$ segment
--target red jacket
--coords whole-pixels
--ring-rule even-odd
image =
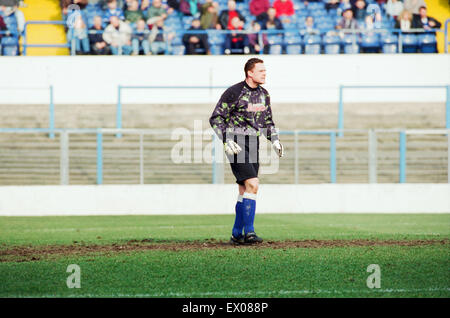
[[[293,2],[291,0],[287,0],[284,2],[283,2],[280,0],[275,0],[275,3],[274,1],[273,6],[276,10],[276,17],[278,17],[282,15],[290,16],[294,14],[295,13],[294,8]]]
[[[257,16],[265,12],[270,8],[270,4],[269,0],[251,0],[249,4],[250,13],[254,16]]]

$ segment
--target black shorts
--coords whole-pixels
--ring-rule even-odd
[[[236,179],[236,183],[243,185],[245,180],[252,178],[258,177],[259,163],[259,137],[253,136],[234,136],[234,141],[238,143],[242,150],[239,154],[232,156],[227,156],[230,162],[231,169]]]

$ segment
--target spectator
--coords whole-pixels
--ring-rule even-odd
[[[180,0],[180,5],[179,10],[186,16],[191,16],[196,17],[196,18],[200,16],[201,8],[201,6],[198,0]]]
[[[172,8],[166,9],[163,5],[161,1],[162,0],[153,0],[152,5],[148,8],[147,13],[147,23],[148,25],[152,25],[158,20],[161,18],[166,19],[169,13],[170,13],[174,10]]]
[[[307,16],[305,22],[305,29],[300,30],[300,34],[303,36],[307,34],[313,34],[320,35],[320,31],[319,30],[315,28],[315,24],[314,19],[312,16]]]
[[[175,11],[179,11],[180,3],[178,0],[167,0],[167,4],[169,8],[171,8]]]
[[[339,0],[330,0],[325,4],[325,8],[327,11],[328,13],[331,10],[337,10],[339,8],[340,4]]]
[[[2,16],[0,14],[0,32],[2,32],[3,30],[3,32],[8,30],[8,29],[4,21]],[[4,34],[0,33],[0,41],[1,39],[3,35]],[[0,56],[1,54],[3,52],[0,52]]]
[[[365,23],[360,26],[365,30],[370,31],[377,29],[381,29],[381,15],[375,15],[375,21],[373,15],[367,15],[364,21],[364,22]],[[368,35],[372,35],[375,33],[371,32],[366,32],[364,34]]]
[[[89,40],[91,52],[91,54],[100,55],[105,55],[110,53],[109,47],[103,38],[103,34],[102,17],[96,15],[93,19],[93,26],[90,30],[89,35]]]
[[[68,34],[68,40],[70,45],[75,45],[76,54],[89,54],[90,50],[89,44],[89,40],[86,26],[80,13],[77,13],[75,19],[73,27],[69,29]]]
[[[257,21],[262,21],[266,19],[267,17],[267,11],[270,7],[270,3],[269,0],[250,0],[249,7],[249,8],[251,15],[255,16]]]
[[[395,19],[400,15],[403,10],[404,7],[402,2],[398,0],[388,0],[388,1],[385,7],[386,13],[390,18]]]
[[[404,9],[407,10],[412,13],[413,17],[416,15],[419,15],[419,10],[422,6],[426,7],[425,1],[423,0],[404,0],[403,3]]]
[[[355,19],[359,22],[363,22],[367,14],[366,5],[365,1],[363,0],[356,0],[353,9],[353,15]]]
[[[406,32],[410,30],[412,26],[412,13],[407,10],[403,10],[397,18],[396,24],[395,24],[394,28],[397,29],[401,29],[402,32]]]
[[[138,0],[132,0],[128,2],[127,9],[124,14],[125,18],[125,20],[131,22],[129,23],[134,24],[136,23],[140,20],[144,18],[144,16],[142,12],[139,8],[139,4]]]
[[[152,54],[162,54],[166,53],[171,54],[172,49],[171,46],[171,40],[174,38],[175,34],[171,32],[169,32],[168,28],[164,24],[164,17],[159,17],[156,21],[151,30],[149,41],[150,41],[150,50]]]
[[[343,12],[347,9],[352,9],[352,3],[351,5],[350,0],[341,0],[339,6],[337,13],[338,15],[342,15]]]
[[[283,26],[281,22],[276,16],[276,10],[272,7],[268,9],[267,14],[267,19],[264,21],[262,26],[263,30],[271,30],[275,29],[282,30],[283,28]]]
[[[351,9],[347,9],[342,13],[343,17],[336,26],[336,29],[350,29],[354,30],[359,28],[359,25],[357,21],[353,17],[353,12]]]
[[[184,34],[183,38],[183,42],[186,48],[186,54],[191,55],[198,54],[200,49],[204,54],[210,54],[209,49],[208,37],[206,33],[202,33],[201,23],[199,19],[194,18],[188,31],[201,31],[197,34],[193,33],[188,33]]]
[[[275,8],[276,12],[276,17],[279,18],[285,16],[291,16],[295,13],[293,4],[291,0],[275,0],[273,3],[273,7]]]
[[[261,30],[261,25],[256,21],[252,21],[251,26],[252,24],[252,29],[253,33],[248,34],[248,38],[250,50],[250,53],[255,54],[260,54],[262,50],[263,54],[269,54],[269,50],[270,46],[268,40],[267,34],[263,33],[262,32],[261,37],[262,43],[260,43],[260,39],[259,34]]]
[[[117,17],[121,20],[124,20],[125,18],[123,11],[119,8],[117,6],[117,0],[108,0],[107,3],[107,8],[104,14],[103,19],[104,23],[107,23],[111,21],[110,19],[112,16],[116,16]]]
[[[132,55],[139,55],[141,48],[145,55],[149,55],[151,54],[150,50],[149,37],[149,30],[147,25],[144,19],[141,19],[137,21],[136,25],[136,29],[132,36],[132,42],[131,40],[132,50]]]
[[[234,32],[226,35],[225,44],[225,48],[224,53],[228,55],[232,53],[233,51],[237,52],[246,54],[250,53],[248,39],[247,35],[243,33]],[[227,29],[234,31],[243,30],[244,22],[240,20],[238,16],[232,18],[230,27]]]
[[[220,28],[225,30],[227,29],[231,29],[232,25],[231,22],[234,17],[238,17],[240,21],[244,22],[245,24],[245,17],[241,14],[239,10],[236,10],[236,2],[233,0],[229,0],[227,4],[228,8],[227,10],[224,10],[220,13],[219,18],[219,24],[217,28],[221,27]]]
[[[427,7],[423,6],[419,8],[419,15],[415,16],[413,16],[412,24],[412,28],[423,29],[428,31],[432,29],[438,29],[441,27],[441,23],[435,19],[431,17],[427,16]]]
[[[218,3],[211,0],[206,0],[206,2],[202,5],[201,10],[201,16],[200,20],[201,28],[204,29],[215,29],[218,23]]]
[[[110,16],[110,24],[106,28],[103,34],[103,38],[105,42],[109,44],[112,54],[117,55],[123,54],[124,55],[128,55],[132,52],[131,43],[131,38],[132,30],[130,26],[125,22],[120,20],[118,16]]]

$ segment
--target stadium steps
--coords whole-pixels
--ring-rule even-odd
[[[26,21],[62,21],[62,11],[58,0],[25,0],[26,7],[20,8],[20,9],[24,14]],[[63,44],[67,43],[65,30],[63,25],[29,25],[27,28],[27,40],[28,44]],[[69,55],[69,50],[66,48],[27,48],[27,56]]]
[[[59,184],[59,136],[52,140],[43,134],[0,134],[0,185],[35,184]],[[346,105],[346,127],[359,128],[378,127],[391,128],[400,126],[412,128],[435,128],[443,124],[444,106],[439,104],[375,105]],[[211,164],[173,164],[170,157],[171,150],[176,141],[167,136],[144,136],[144,171],[145,183],[211,183]],[[445,136],[408,136],[407,147],[407,182],[447,182],[447,140]],[[139,184],[139,137],[135,135],[125,135],[119,139],[110,134],[105,134],[103,141],[103,162],[104,184]],[[207,121],[212,107],[201,105],[185,105],[179,116],[172,116],[168,109],[181,107],[172,105],[167,107],[151,105],[147,107],[127,105],[123,120],[140,128],[178,128],[181,123],[186,128],[193,129],[193,121],[203,118]],[[368,182],[368,137],[361,133],[346,133],[343,138],[337,138],[337,182],[342,183]],[[329,158],[329,136],[299,136],[299,183],[330,183]],[[285,129],[299,128],[303,129],[332,128],[336,126],[336,104],[308,105],[279,105],[274,115],[277,125]],[[82,135],[70,135],[70,161],[69,172],[70,184],[96,184],[96,134]],[[103,122],[103,127],[114,127],[114,105],[104,106],[87,106],[90,112],[75,111],[69,107],[55,107],[61,111],[56,117],[57,123],[65,123],[70,127],[93,128],[95,123]],[[378,138],[378,182],[398,182],[399,166],[398,133],[379,133]],[[2,109],[11,115],[2,117],[0,127],[46,127],[48,119],[45,114],[48,109],[47,105],[21,108],[15,107],[15,112],[2,104]],[[261,183],[294,183],[294,153],[293,136],[281,136],[287,154],[280,162],[279,171],[272,175],[261,175]],[[228,165],[225,169],[225,182],[235,183]],[[153,126],[153,116],[158,118],[157,125]],[[405,117],[405,110],[411,115]],[[208,128],[205,122],[202,129]]]

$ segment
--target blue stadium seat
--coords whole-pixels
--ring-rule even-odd
[[[427,33],[423,34],[419,34],[418,37],[418,43],[420,50],[421,53],[437,53],[437,48],[436,43],[437,43],[435,34],[430,33]]]
[[[223,54],[223,45],[225,40],[225,36],[213,30],[209,30],[207,31],[208,35],[208,41],[210,46],[210,50],[212,55],[219,55]]]
[[[363,49],[364,53],[378,53],[380,49],[381,45],[380,43],[379,36],[377,33],[371,33],[367,34],[362,34],[361,43],[361,48]]]
[[[296,12],[300,10],[305,10],[306,8],[306,7],[303,2],[302,2],[298,0],[295,0],[293,1],[294,9]]]
[[[319,9],[320,10],[314,10],[310,11],[310,15],[314,17],[315,18],[322,16],[327,16],[328,14],[326,10],[324,8],[323,10]]]
[[[302,52],[302,39],[298,31],[294,32],[286,32],[285,34],[284,41],[284,45],[286,49],[286,54],[301,54]]]
[[[325,33],[329,31],[334,29],[335,27],[335,25],[331,23],[327,22],[323,23],[319,23],[317,24],[317,28],[321,33]]]
[[[418,39],[416,35],[414,34],[402,34],[402,52],[405,53],[416,53],[418,48]]]
[[[308,34],[306,35],[305,35],[303,43],[304,43],[304,53],[307,54],[320,54],[321,50],[321,43],[322,41],[320,36],[318,35],[314,35]]]
[[[339,54],[340,52],[340,46],[341,40],[339,36],[335,35],[325,35],[322,42],[324,47],[324,53],[327,54]]]
[[[381,42],[382,52],[386,54],[391,54],[398,53],[398,36],[394,34],[390,33],[386,33],[381,35],[380,40]]]
[[[183,16],[182,21],[183,24],[185,29],[187,30],[188,29],[191,27],[191,24],[194,18],[193,16]]]
[[[185,53],[185,46],[183,45],[173,45],[172,48],[172,55],[184,55]]]
[[[281,54],[282,52],[283,36],[280,34],[268,34],[267,37],[268,41],[270,45],[269,52],[269,54]]]
[[[324,10],[325,8],[325,3],[323,2],[309,2],[308,6],[307,6],[309,10]]]
[[[359,53],[360,49],[359,40],[357,36],[349,34],[348,34],[346,35],[345,35],[343,41],[342,39],[342,43],[344,47],[344,53],[347,54],[355,54]]]

